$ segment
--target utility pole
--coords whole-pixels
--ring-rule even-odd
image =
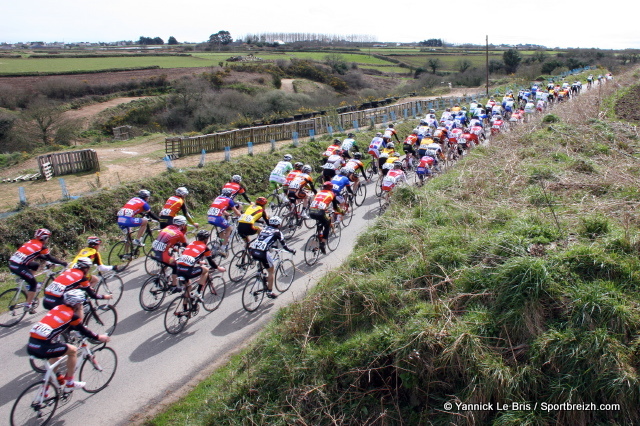
[[[486,37],[486,95],[488,98],[489,94],[489,53],[488,34]]]

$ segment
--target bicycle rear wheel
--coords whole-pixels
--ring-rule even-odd
[[[109,277],[102,276],[96,288],[96,293],[101,294],[109,294],[113,298],[105,302],[112,306],[116,306],[121,299],[124,291],[124,285],[123,281],[118,275],[113,275]]]
[[[353,207],[354,209],[353,201],[351,201],[348,205],[346,212],[342,215],[342,220],[341,218],[340,224],[345,227],[349,226],[352,220],[353,216]]]
[[[83,389],[87,393],[96,393],[108,386],[115,374],[118,362],[116,353],[111,347],[102,347],[93,351],[93,356],[84,359],[80,368],[79,375],[79,380],[87,383]]]
[[[26,291],[19,291],[17,287],[12,289],[9,289],[0,294],[0,327],[10,327],[20,322],[24,317],[28,309],[26,306]]]
[[[304,254],[305,262],[310,266],[314,265],[318,260],[320,254],[319,241],[317,235],[312,235],[305,244],[304,250]]]
[[[253,312],[258,309],[264,299],[265,293],[264,287],[261,276],[259,274],[248,279],[244,287],[242,297],[242,304],[245,310],[249,312]]]
[[[157,260],[156,260],[152,257],[148,255],[146,256],[145,257],[144,266],[145,270],[148,275],[156,275],[161,272],[162,266]]]
[[[251,255],[245,250],[244,250],[234,255],[228,267],[228,276],[231,281],[235,283],[242,281],[245,277],[249,269],[253,268],[256,263],[253,259]]]
[[[109,253],[108,258],[108,264],[113,265],[118,265],[125,269],[128,267],[132,259],[131,249],[127,241],[119,241],[112,247]]]
[[[281,227],[281,231],[285,240],[291,239],[295,234],[298,228],[297,221],[303,219],[298,219],[295,214],[296,213],[291,213],[284,218]]]
[[[365,182],[361,182],[355,195],[354,200],[356,206],[362,206],[365,200],[366,200],[367,192],[367,186],[363,183]]]
[[[46,425],[49,421],[56,411],[60,396],[56,387],[43,381],[39,381],[26,388],[17,398],[11,410],[10,419],[11,426],[34,425]]]
[[[327,248],[331,251],[332,251],[336,250],[338,246],[341,239],[341,225],[339,224],[334,224],[333,228],[331,230],[327,239]]]
[[[275,278],[274,283],[277,290],[282,293],[287,291],[289,289],[295,278],[295,265],[291,259],[285,259],[281,260],[275,272]]]
[[[213,276],[209,275],[201,296],[202,300],[202,306],[206,311],[211,312],[217,309],[220,305],[225,296],[226,288],[226,284],[224,280],[221,276]]]
[[[140,290],[139,297],[139,302],[142,308],[146,311],[154,311],[159,307],[165,298],[167,289],[162,277],[159,275],[148,277],[144,283]]]
[[[376,181],[375,188],[375,194],[378,198],[379,197],[382,195],[382,179],[379,179],[377,183]]]
[[[185,309],[183,302],[184,297],[181,295],[172,300],[166,310],[164,321],[165,330],[170,334],[178,334],[183,330],[190,318],[190,313],[188,309]]]
[[[117,323],[117,313],[115,309],[112,305],[100,305],[89,311],[84,320],[84,325],[97,334],[101,334],[112,335],[115,330]]]

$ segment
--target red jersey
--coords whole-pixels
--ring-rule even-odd
[[[313,178],[309,174],[305,173],[299,173],[291,182],[289,185],[289,190],[299,191],[303,189],[313,182]]]
[[[238,183],[233,182],[229,182],[224,185],[222,189],[229,188],[233,191],[231,197],[234,197],[239,194],[243,194],[245,193],[245,189]]]
[[[152,245],[152,249],[157,252],[167,253],[173,246],[179,243],[186,244],[186,239],[184,234],[182,230],[178,226],[174,225],[169,225],[160,231],[156,239]]]
[[[409,145],[413,145],[417,143],[418,137],[416,134],[409,134],[411,135],[407,136],[404,142],[404,144]]]
[[[310,209],[324,210],[326,211],[332,203],[332,202],[335,197],[333,190],[320,190],[315,196],[310,205]]]
[[[207,215],[210,216],[223,216],[224,212],[236,206],[236,203],[230,198],[223,195],[216,197],[210,206]]]
[[[117,216],[133,217],[139,214],[150,210],[150,207],[146,201],[138,197],[134,197],[125,204],[118,212]]]
[[[176,263],[183,266],[192,267],[198,263],[203,257],[207,257],[211,256],[211,252],[208,248],[205,242],[196,240],[188,245],[183,252],[181,256],[177,259]]]
[[[82,270],[73,268],[64,272],[60,275],[50,284],[45,288],[45,298],[52,298],[61,299],[65,292],[76,288],[85,289],[90,288],[90,283]]]
[[[340,145],[330,145],[327,149],[323,154],[324,157],[329,157],[334,154],[334,152],[335,150],[340,148],[342,146]]]
[[[63,305],[59,305],[50,310],[45,317],[33,326],[30,331],[30,337],[36,339],[46,341],[52,341],[69,326],[76,326],[81,324],[81,319],[77,316],[74,317],[74,309],[64,304]]]
[[[168,198],[160,212],[160,216],[166,216],[175,217],[177,213],[181,210],[184,203],[184,199],[177,195],[175,195]]]
[[[45,255],[49,254],[49,250],[44,244],[44,242],[38,239],[32,239],[24,244],[10,257],[9,261],[21,265],[25,265],[41,255]]]
[[[285,184],[282,186],[289,186],[290,183],[301,173],[302,173],[301,170],[296,170],[294,169],[287,175]]]

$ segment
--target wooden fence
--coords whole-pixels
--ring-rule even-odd
[[[250,142],[254,144],[266,143],[272,140],[276,141],[310,137],[336,132],[343,133],[348,130],[374,127],[388,122],[403,121],[411,118],[422,117],[431,109],[442,110],[447,107],[468,102],[474,98],[478,99],[485,98],[485,93],[460,98],[440,98],[433,100],[417,100],[391,105],[360,110],[355,110],[333,115],[322,115],[300,120],[233,130],[211,134],[191,137],[174,137],[165,139],[165,150],[167,155],[178,156],[200,154],[203,149],[207,152],[223,151],[227,147],[233,148],[244,147]]]
[[[49,178],[55,176],[100,170],[98,157],[96,151],[92,149],[84,149],[86,150],[73,151],[43,155],[37,157],[40,173]]]

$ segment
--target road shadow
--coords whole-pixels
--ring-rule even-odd
[[[24,318],[21,322],[14,326],[5,328],[5,327],[0,328],[0,340],[4,337],[9,336],[17,332],[22,332],[25,337],[25,343],[28,338],[28,331],[34,323],[40,320],[48,311],[42,310],[33,315],[29,315]]]
[[[274,306],[273,301],[265,299],[259,309],[253,312],[248,312],[242,308],[229,315],[217,324],[215,328],[211,330],[211,334],[215,336],[224,336],[242,329],[257,322],[268,314]]]
[[[118,323],[114,334],[117,335],[125,334],[129,332],[134,331],[141,325],[152,321],[159,316],[164,315],[168,305],[167,298],[165,300],[155,311],[146,311],[141,309],[134,314],[130,315]]]
[[[184,330],[179,335],[170,335],[164,329],[160,332],[143,342],[135,349],[133,351],[129,357],[129,361],[136,363],[145,361],[161,353],[167,349],[177,344],[195,334],[195,331],[189,331],[189,328],[197,321],[189,321]]]
[[[13,403],[20,394],[25,389],[33,383],[42,380],[43,374],[37,373],[30,369],[27,358],[25,362],[25,370],[13,379],[6,383],[4,386],[0,387],[0,406],[11,403],[12,406]]]

